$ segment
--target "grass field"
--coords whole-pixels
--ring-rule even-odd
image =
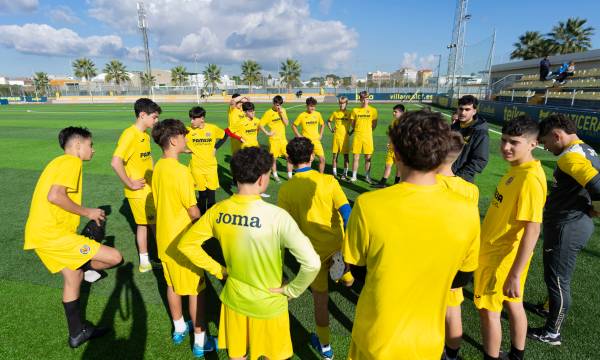
[[[178,359],[191,357],[191,343],[173,347],[170,338],[172,326],[167,310],[162,272],[141,274],[137,272],[137,257],[129,210],[123,203],[122,186],[110,167],[110,159],[120,132],[133,122],[132,105],[26,105],[0,107],[0,183],[2,198],[0,235],[3,249],[0,256],[0,359],[118,359]],[[80,349],[72,350],[66,344],[67,331],[61,303],[62,276],[49,274],[32,251],[23,252],[23,230],[33,189],[40,172],[50,160],[61,153],[57,140],[58,130],[69,125],[87,126],[93,133],[96,155],[92,161],[84,165],[84,206],[108,205],[112,210],[108,221],[107,242],[123,252],[126,264],[118,269],[109,270],[107,278],[83,290],[82,297],[87,319],[114,327],[115,331],[107,337],[93,341]],[[580,254],[572,287],[574,304],[563,331],[563,346],[556,348],[528,341],[527,354],[528,359],[598,359],[597,343],[600,338],[598,323],[600,316],[600,243],[595,233],[587,248]],[[331,317],[332,343],[337,359],[346,359],[356,302],[361,288],[358,284],[351,290],[332,285],[330,308]],[[314,331],[311,296],[308,291],[299,298],[290,302],[290,315],[295,354],[298,359],[318,359],[308,344],[309,333]],[[499,138],[497,126],[491,126],[491,150],[489,166],[477,180],[480,190],[480,210],[484,214],[497,182],[507,167],[498,152]],[[481,358],[479,323],[469,287],[464,291],[467,299],[463,305],[465,338],[462,355],[465,359]],[[391,117],[392,104],[377,104],[381,120],[375,132],[376,151],[374,155],[372,177],[378,180],[383,170],[386,141],[385,133]],[[545,297],[539,245],[530,268],[525,297],[527,304],[535,304]],[[211,333],[216,336],[219,304],[217,296],[223,286],[218,280],[211,278],[208,289],[208,315]],[[218,151],[220,177],[223,187],[217,193],[217,200],[226,198],[231,190],[227,160],[230,148],[227,144]],[[226,123],[226,106],[222,104],[206,104],[208,121],[224,127]],[[164,104],[162,118],[177,118],[187,121],[187,111],[192,104]],[[343,182],[342,186],[351,202],[359,194],[371,189],[361,180],[354,184]],[[549,180],[556,160],[551,154],[538,149],[535,153],[542,162]],[[288,114],[293,120],[303,109],[302,105],[289,105]],[[542,325],[543,319],[528,311],[529,323],[534,326]],[[318,107],[325,117],[335,109],[334,104],[323,104]],[[278,184],[272,183],[269,188],[270,202],[276,202]],[[504,350],[509,348],[506,317],[504,317]],[[326,130],[324,145],[327,152],[331,145],[331,134]],[[291,277],[296,267],[290,260],[284,270]],[[207,355],[209,359],[226,359],[226,352]],[[262,115],[268,104],[257,104],[257,114]],[[218,244],[214,240],[210,245],[212,253],[218,254]],[[154,145],[153,152],[155,161],[160,157],[160,150]],[[460,227],[460,215],[448,214],[455,217]],[[417,109],[420,105],[410,105],[409,109]],[[261,143],[266,144],[266,137],[261,137]]]

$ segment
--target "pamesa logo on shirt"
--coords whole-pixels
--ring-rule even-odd
[[[249,217],[249,216],[219,212],[219,216],[216,220],[216,223],[221,224],[220,223],[246,227],[261,228],[260,218],[255,216]]]

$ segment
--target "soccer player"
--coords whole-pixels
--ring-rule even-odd
[[[378,184],[372,185],[375,187],[382,188],[386,186],[388,178],[391,173],[392,166],[396,163],[395,152],[392,144],[389,140],[387,144],[387,149],[385,161],[385,166],[383,175],[381,179]],[[400,118],[405,111],[405,107],[401,104],[396,104],[393,109],[393,122],[399,121]],[[398,166],[396,166],[396,174],[394,184],[397,184],[400,180],[400,172]]]
[[[351,182],[357,181],[357,173],[361,154],[365,155],[365,181],[370,184],[372,183],[370,176],[371,158],[374,150],[373,139],[373,130],[377,127],[378,114],[377,109],[369,105],[369,95],[367,91],[361,91],[359,95],[361,106],[352,109],[351,116],[352,123],[350,133],[354,138],[352,143],[353,163],[353,168]]]
[[[580,140],[576,133],[577,126],[575,121],[563,115],[550,115],[539,123],[540,130],[539,139],[546,149],[558,157],[557,166],[554,172],[554,183],[549,192],[544,211],[543,230],[544,236],[543,249],[544,277],[548,292],[549,310],[544,327],[530,329],[528,335],[532,338],[553,345],[561,345],[561,329],[571,304],[571,281],[578,253],[585,247],[593,232],[594,226],[591,216],[592,202],[600,200],[600,160],[595,150]]]
[[[206,335],[205,328],[202,327],[200,319],[204,319],[204,296],[205,282],[203,270],[195,266],[182,254],[176,248],[181,236],[201,214],[197,206],[194,188],[194,180],[189,168],[178,162],[178,156],[186,151],[186,135],[188,131],[181,121],[173,119],[167,119],[157,123],[153,128],[152,133],[153,140],[163,149],[163,155],[156,165],[152,181],[152,187],[157,214],[157,245],[167,286],[167,299],[174,326],[172,337],[173,343],[177,345],[182,343],[185,337],[190,330],[190,324],[184,320],[182,309],[182,296],[188,296],[190,318],[194,329],[194,339],[193,354],[197,357],[203,356],[205,352],[215,351],[214,339]]]
[[[272,169],[272,174],[276,182],[279,183],[280,181],[277,171],[277,158],[282,157],[287,158],[286,145],[287,147],[286,127],[289,122],[286,110],[282,107],[283,103],[283,99],[280,95],[276,95],[273,99],[273,104],[272,108],[266,111],[260,121],[260,128],[269,138],[270,152],[274,158]],[[292,165],[287,161],[287,168],[288,178],[292,178]],[[270,130],[269,132],[264,128],[268,126]]]
[[[323,359],[333,359],[333,350],[330,345],[330,338],[328,304],[328,286],[329,270],[333,255],[340,250],[344,232],[344,227],[350,214],[351,209],[347,199],[337,180],[332,175],[325,175],[311,169],[311,164],[314,159],[314,146],[310,140],[302,137],[292,139],[287,146],[288,155],[296,170],[295,174],[291,180],[281,186],[278,196],[278,205],[289,213],[299,226],[301,231],[307,235],[321,260],[321,269],[311,287],[314,303],[316,334],[311,334],[311,344]],[[343,281],[351,284],[354,280],[348,271]]]
[[[188,147],[192,153],[191,159],[189,165],[198,194],[197,201],[201,214],[203,214],[216,202],[215,197],[215,193],[219,186],[217,159],[214,152],[223,144],[226,139],[226,135],[224,131],[216,125],[205,122],[206,111],[201,107],[193,107],[189,112],[189,117],[191,122],[191,126],[187,128],[188,132],[186,136]]]
[[[205,269],[219,279],[227,279],[220,297],[222,303],[219,325],[219,348],[227,348],[230,359],[245,359],[249,351],[251,360],[264,356],[270,359],[287,359],[293,355],[288,312],[288,298],[298,297],[314,279],[320,268],[319,258],[309,241],[289,214],[285,211],[260,199],[259,194],[265,192],[268,186],[273,157],[267,150],[256,147],[241,149],[231,159],[231,171],[238,184],[238,193],[212,207],[183,237],[178,247],[194,264]],[[296,277],[286,285],[282,285],[284,248],[287,248],[300,264],[300,270]],[[225,268],[205,253],[201,245],[214,236],[220,243],[225,261]]]
[[[464,141],[462,135],[457,132],[451,132],[451,136],[449,144],[450,148],[449,152],[442,164],[438,170],[438,180],[450,190],[464,197],[472,203],[478,209],[479,190],[477,186],[455,175],[452,171],[452,165],[456,160],[460,154],[464,146]],[[464,300],[462,287],[453,287],[450,291],[446,316],[446,331],[445,335],[446,341],[443,360],[453,360],[458,359],[458,354],[460,349],[463,332],[462,327],[461,305]]]
[[[228,136],[232,138],[231,142],[231,155],[235,154],[238,150],[242,148],[242,144],[244,141],[242,138],[242,134],[244,129],[245,119],[246,115],[242,109],[243,103],[248,102],[248,98],[236,93],[232,95],[228,112],[228,127],[224,130]]]
[[[339,106],[339,110],[333,112],[330,116],[327,122],[328,129],[333,133],[332,158],[333,175],[337,177],[337,164],[338,154],[343,154],[344,162],[344,169],[341,178],[343,179],[347,179],[349,166],[349,130],[351,125],[350,112],[347,108],[348,100],[347,96],[340,96],[338,102]]]
[[[96,327],[84,321],[81,316],[79,296],[84,270],[102,270],[118,265],[123,260],[119,251],[76,233],[81,215],[99,224],[106,219],[103,209],[82,207],[82,162],[91,160],[94,153],[92,135],[87,129],[78,127],[68,127],[61,130],[58,139],[64,154],[53,159],[45,168],[39,178],[34,191],[24,236],[24,250],[34,250],[42,262],[51,273],[61,272],[64,280],[62,299],[69,332],[68,342],[70,347],[76,348],[90,339],[104,335],[109,329]]]
[[[296,137],[306,137],[314,144],[314,153],[319,159],[319,171],[324,174],[325,164],[324,150],[321,142],[324,130],[324,122],[320,112],[316,111],[317,100],[312,97],[306,98],[306,106],[307,110],[298,115],[298,116],[292,125],[292,129]],[[302,134],[298,130],[298,126],[302,126]]]
[[[511,339],[510,359],[523,359],[527,329],[527,320],[522,301],[527,272],[540,231],[543,210],[546,194],[546,178],[540,162],[534,159],[532,152],[537,145],[538,127],[537,123],[524,114],[504,124],[502,131],[500,150],[503,157],[510,165],[508,172],[501,178],[482,224],[479,266],[474,275],[474,301],[480,315],[482,336],[485,359],[495,359],[499,357],[502,337],[501,324],[501,312],[504,307],[508,311]]]
[[[486,121],[477,115],[478,99],[471,95],[465,95],[458,100],[457,121],[453,121],[451,126],[452,130],[460,132],[466,143],[459,157],[453,165],[452,169],[455,174],[470,182],[474,182],[475,175],[482,172],[488,163],[489,151],[489,140],[488,125]]]
[[[161,264],[151,263],[148,252],[148,228],[154,233],[155,213],[151,190],[151,183],[153,164],[151,152],[150,138],[147,132],[157,122],[162,111],[159,105],[147,98],[139,98],[134,105],[136,120],[134,124],[123,131],[119,139],[111,161],[112,168],[124,185],[124,193],[129,203],[136,225],[137,223],[136,237],[139,256],[139,265],[138,270],[142,273],[148,272],[157,267]]]
[[[440,359],[444,346],[444,320],[450,286],[460,287],[477,266],[477,250],[479,243],[479,214],[470,201],[451,191],[437,180],[437,170],[448,154],[450,138],[449,126],[440,114],[423,110],[405,113],[401,121],[390,126],[389,135],[394,147],[401,172],[401,182],[394,186],[362,194],[356,200],[347,225],[342,251],[346,263],[367,267],[366,280],[357,304],[348,359]],[[461,226],[457,227],[455,218],[448,214],[461,214]]]

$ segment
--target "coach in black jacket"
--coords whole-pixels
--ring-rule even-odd
[[[460,132],[465,141],[465,145],[459,157],[454,163],[452,167],[453,172],[458,176],[469,182],[474,182],[475,175],[482,172],[488,163],[489,153],[489,142],[488,125],[486,121],[477,115],[477,109],[478,101],[473,95],[465,95],[459,99],[457,112],[458,116],[458,120],[452,124],[451,130]]]

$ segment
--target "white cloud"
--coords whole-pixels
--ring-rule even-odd
[[[319,3],[319,8],[320,12],[324,14],[328,14],[330,10],[333,3],[333,0],[320,0]]]
[[[437,67],[437,59],[436,55],[431,54],[425,56],[419,57],[419,68],[422,69],[429,69],[431,70]]]
[[[39,4],[37,0],[0,0],[0,11],[13,12],[32,12],[37,10]]]
[[[403,55],[403,59],[401,63],[401,68],[424,69],[433,69],[437,64],[437,60],[436,56],[432,54],[424,56],[420,56],[415,52],[410,53],[406,51]]]
[[[417,68],[416,61],[418,57],[418,56],[416,52],[410,53],[405,52],[404,54],[403,52],[403,59],[401,65],[401,67],[406,68]]]
[[[72,9],[67,6],[62,6],[62,5],[52,9],[49,13],[52,20],[57,23],[61,23],[76,24],[81,23],[81,21],[73,11]]]

